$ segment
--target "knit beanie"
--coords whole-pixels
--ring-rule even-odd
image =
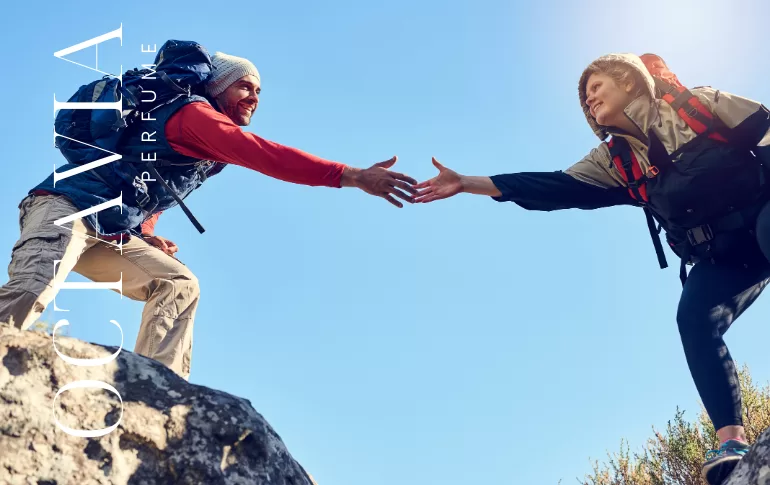
[[[236,81],[246,75],[254,75],[259,81],[260,75],[253,63],[246,59],[239,57],[228,55],[221,52],[217,52],[211,57],[214,68],[213,72],[207,83],[207,91],[212,96],[216,96],[223,92]]]

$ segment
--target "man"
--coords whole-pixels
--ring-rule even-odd
[[[153,233],[159,212],[171,207],[229,164],[239,165],[285,181],[312,186],[355,187],[402,207],[396,197],[411,203],[415,179],[388,169],[396,162],[396,157],[363,170],[330,161],[261,138],[240,128],[248,125],[257,107],[261,90],[259,72],[249,60],[217,52],[212,58],[214,70],[206,85],[207,97],[195,96],[183,97],[154,111],[150,120],[137,123],[138,129],[126,134],[122,146],[124,155],[137,156],[150,147],[159,160],[171,160],[174,164],[157,168],[169,188],[155,180],[137,185],[136,167],[126,160],[110,163],[54,182],[53,174],[33,189],[19,205],[21,236],[14,246],[8,271],[10,280],[0,290],[0,321],[25,329],[32,325],[56,295],[57,287],[72,270],[96,282],[122,282],[122,293],[132,299],[146,302],[134,351],[163,363],[185,379],[189,379],[193,324],[200,294],[197,280],[190,270],[173,256],[178,249],[174,243]],[[101,205],[103,210],[80,217],[71,215]],[[151,147],[146,144],[146,133],[153,133]],[[78,166],[67,164],[58,173]],[[174,189],[176,199],[172,198],[168,188]],[[121,203],[108,206],[120,196]],[[54,260],[60,261],[54,271]]]

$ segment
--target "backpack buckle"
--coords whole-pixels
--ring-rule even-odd
[[[651,165],[645,175],[648,178],[653,178],[657,176],[660,172],[657,166]]]
[[[692,246],[696,246],[705,242],[712,240],[714,236],[713,231],[710,225],[707,224],[690,229],[687,232],[688,240]]]
[[[144,208],[150,201],[151,199],[149,195],[145,192],[141,192],[137,190],[135,193],[136,197],[137,204],[138,204],[140,208]]]
[[[136,176],[133,182],[133,186],[135,187],[135,197],[138,204],[140,208],[144,208],[151,200],[146,183],[138,176]]]

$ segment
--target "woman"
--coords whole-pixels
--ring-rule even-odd
[[[666,264],[658,237],[661,226],[665,230],[668,244],[682,260],[681,274],[684,286],[676,318],[688,364],[699,394],[721,441],[720,448],[707,454],[702,476],[711,484],[720,483],[748,450],[742,421],[740,388],[736,370],[722,336],[735,319],[752,304],[770,280],[770,207],[762,160],[770,162],[770,123],[767,109],[753,101],[708,88],[685,90],[659,57],[649,54],[642,56],[612,54],[596,60],[585,70],[579,81],[579,99],[589,125],[603,143],[566,171],[506,174],[489,177],[462,176],[433,160],[439,176],[415,186],[419,191],[414,201],[425,203],[465,193],[491,196],[499,202],[511,201],[528,210],[591,209],[623,204],[644,207],[662,267]],[[688,276],[683,265],[694,264]]]

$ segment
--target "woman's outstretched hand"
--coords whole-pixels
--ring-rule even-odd
[[[454,196],[461,192],[478,195],[484,195],[494,197],[501,197],[502,193],[489,176],[470,176],[462,175],[441,165],[435,158],[431,158],[434,165],[439,171],[439,175],[431,179],[413,186],[417,191],[414,198],[414,203],[425,203]]]
[[[414,202],[419,203],[425,203],[450,197],[463,192],[463,176],[454,171],[443,166],[435,158],[431,158],[434,165],[440,172],[436,177],[413,186],[418,191],[414,198]]]

